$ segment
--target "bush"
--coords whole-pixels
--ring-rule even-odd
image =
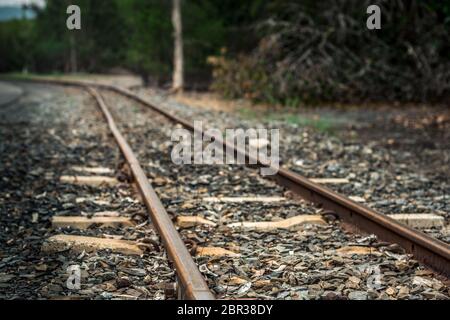
[[[321,102],[331,101],[350,102],[369,100],[376,101],[442,101],[450,96],[450,64],[449,60],[450,44],[450,5],[435,1],[411,1],[407,0],[379,1],[382,12],[382,30],[367,30],[366,25],[366,9],[373,1],[348,0],[344,1],[272,1],[270,18],[260,22],[259,27],[263,32],[258,46],[251,52],[233,56],[225,55],[208,59],[214,68],[214,81],[212,88],[230,97],[243,97],[271,102],[277,101],[285,104],[292,101]]]

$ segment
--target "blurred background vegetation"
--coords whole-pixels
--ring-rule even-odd
[[[382,1],[350,0],[333,1],[299,0],[183,0],[182,9],[186,88],[191,89],[212,89],[228,97],[245,97],[253,100],[294,106],[302,102],[342,102],[369,101],[434,102],[445,101],[450,95],[450,1],[434,0],[396,0]],[[132,72],[140,75],[146,83],[167,87],[171,80],[173,57],[173,30],[171,20],[171,0],[47,0],[44,7],[27,8],[26,18],[0,21],[0,72],[16,72],[57,73],[70,72],[97,73]],[[66,9],[69,4],[78,4],[82,12],[82,31],[68,31],[66,27]],[[382,10],[382,30],[369,31],[366,27],[366,9],[371,4],[379,4]]]

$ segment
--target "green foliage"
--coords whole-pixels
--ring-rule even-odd
[[[172,29],[170,17],[171,11],[170,2],[166,1],[150,0],[146,1],[134,0],[120,1],[119,5],[127,29],[126,58],[126,66],[145,77],[151,74],[155,77],[158,78],[169,73],[171,62],[171,55],[172,45],[171,41]]]
[[[450,5],[448,1],[390,0],[344,0],[340,1],[294,0],[183,0],[182,11],[186,84],[192,84],[191,79],[206,81],[213,75],[212,88],[228,97],[238,97],[295,107],[304,102],[369,99],[418,101],[432,98],[441,99],[450,94]],[[128,69],[155,83],[162,84],[170,81],[172,75],[173,51],[173,33],[171,19],[172,0],[47,0],[44,10],[36,8],[36,20],[19,20],[0,23],[0,72],[29,70],[43,73],[68,72],[73,68],[72,58],[76,57],[78,72],[107,72],[117,67]],[[373,2],[382,6],[382,31],[368,31],[365,27],[366,7]],[[69,4],[79,4],[82,12],[82,31],[68,31],[66,27],[66,9]]]
[[[106,0],[77,0],[71,1],[47,0],[45,9],[39,10],[35,22],[35,29],[33,40],[36,52],[36,56],[39,63],[35,63],[35,69],[42,72],[47,71],[67,71],[70,46],[70,37],[73,36],[78,63],[82,71],[101,71],[105,67],[111,66],[121,61],[124,55],[125,34],[122,21],[116,1]],[[69,31],[66,27],[67,16],[66,11],[68,4],[75,4],[80,6],[82,14],[82,30]]]
[[[206,67],[206,57],[218,53],[220,48],[224,44],[225,38],[225,29],[223,20],[220,19],[220,13],[212,1],[183,1],[183,22],[184,44],[184,48],[187,65],[187,73],[202,72]]]
[[[165,0],[47,0],[44,9],[34,8],[36,12],[36,19],[27,21],[17,21],[0,24],[0,40],[14,50],[5,51],[0,71],[12,71],[26,68],[31,71],[44,72],[70,72],[70,60],[71,48],[75,53],[79,72],[104,72],[113,67],[124,67],[141,75],[146,79],[150,78],[159,82],[171,79],[172,66],[173,34],[171,19],[171,0]],[[208,56],[217,55],[222,47],[240,47],[242,43],[249,45],[250,32],[244,37],[235,35],[241,32],[241,27],[247,27],[258,13],[258,9],[265,0],[242,1],[238,0],[223,1],[219,0],[183,0],[182,13],[185,60],[185,69],[188,76],[209,78],[210,68],[206,62]],[[69,4],[75,4],[81,7],[82,29],[78,31],[68,31],[66,27],[66,9]]]
[[[382,30],[370,31],[366,28],[366,7],[374,1],[346,0],[341,2],[306,0],[302,1],[286,0],[273,1],[268,6],[270,14],[259,18],[262,33],[258,46],[242,55],[225,54],[209,60],[214,67],[214,80],[212,88],[228,96],[250,98],[256,101],[294,105],[302,102],[375,100],[386,101],[443,101],[450,96],[450,27],[449,5],[441,1],[396,0],[388,1],[375,1],[382,7]]]
[[[46,72],[69,71],[70,36],[74,38],[74,46],[80,71],[103,71],[107,68],[121,63],[125,54],[125,32],[116,1],[106,0],[77,0],[71,1],[47,0],[45,9],[34,8],[37,14],[35,20],[17,20],[0,23],[0,40],[4,49],[9,48],[2,56],[6,61],[11,60],[11,62],[0,65],[0,71],[10,71],[26,69],[31,71]],[[69,31],[66,26],[67,15],[66,10],[69,4],[79,5],[82,11],[82,30]]]
[[[30,43],[32,23],[30,21],[14,20],[13,21],[3,22],[0,28],[0,70],[21,70],[25,68],[32,58],[30,50],[31,43]]]

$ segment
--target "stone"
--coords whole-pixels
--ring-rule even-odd
[[[146,276],[147,273],[145,269],[133,268],[129,268],[127,269],[123,269],[124,272],[128,274],[133,276],[142,277]]]
[[[354,276],[351,276],[349,279],[349,281],[353,283],[358,284],[361,282],[361,279],[358,278]]]
[[[368,295],[367,292],[361,291],[353,291],[349,293],[348,298],[351,300],[367,300]]]
[[[367,201],[363,198],[359,196],[350,196],[349,199],[355,202],[362,203],[366,202]]]
[[[117,288],[114,284],[110,282],[107,282],[102,285],[103,289],[104,290],[108,292],[113,292],[117,290]]]
[[[46,264],[39,264],[41,265],[36,265],[35,268],[35,270],[42,272],[43,272],[47,271],[48,267]]]
[[[239,288],[237,292],[236,291],[237,296],[240,296],[246,294],[250,289],[252,285],[252,283],[250,282],[248,282],[244,284]]]
[[[235,276],[230,278],[226,280],[227,285],[233,286],[237,286],[242,285],[248,282],[248,281],[242,278],[240,278]]]
[[[390,296],[391,296],[395,295],[396,291],[395,288],[391,287],[390,287],[388,288],[387,288],[385,292]]]
[[[409,292],[410,292],[408,287],[405,286],[401,286],[398,292],[397,298],[402,299],[406,298],[407,296],[408,298]]]
[[[39,215],[38,213],[34,213],[32,214],[32,218],[31,222],[33,223],[37,223],[39,219]]]
[[[149,285],[150,284],[152,283],[152,277],[150,275],[146,275],[143,280],[145,284]]]
[[[426,287],[432,287],[433,285],[433,281],[422,277],[416,276],[413,279],[413,284],[416,285]]]
[[[6,283],[10,281],[16,277],[13,275],[11,275],[3,273],[1,274],[0,275],[0,283]]]
[[[131,281],[126,277],[123,277],[116,279],[116,287],[119,289],[129,287],[131,285]]]
[[[381,254],[377,249],[372,247],[356,246],[347,246],[338,249],[334,251],[335,250],[329,250],[329,251],[334,252],[340,255],[381,255]],[[327,250],[326,253],[329,253]]]
[[[269,280],[258,280],[254,282],[253,285],[256,288],[262,288],[270,285],[271,283],[271,281]]]

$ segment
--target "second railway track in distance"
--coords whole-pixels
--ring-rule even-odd
[[[227,228],[245,220],[249,222],[266,220],[265,214],[271,216],[271,220],[278,220],[289,219],[302,213],[312,215],[318,212],[309,204],[291,199],[275,200],[284,196],[286,190],[260,177],[257,171],[243,167],[213,166],[174,166],[169,158],[170,150],[166,142],[170,140],[170,133],[173,128],[174,123],[156,127],[151,124],[160,119],[156,111],[140,109],[149,116],[137,121],[142,124],[129,125],[140,128],[132,133],[128,133],[128,137],[139,150],[142,159],[158,159],[158,163],[164,170],[156,177],[165,180],[160,189],[161,196],[168,197],[171,193],[170,189],[175,187],[192,186],[190,192],[182,193],[175,191],[176,199],[183,198],[183,202],[176,203],[172,212],[179,214],[191,207],[190,213],[196,216],[207,217],[202,211],[206,209],[211,213],[216,212],[216,216],[209,216],[218,227],[213,227],[199,223],[197,228],[207,230],[204,244],[198,244],[199,239],[194,240],[196,254],[201,257],[203,252],[217,248],[223,248],[227,250],[224,255],[237,270],[225,274],[241,285],[246,281],[252,280],[249,276],[241,278],[239,270],[243,266],[235,261],[244,261],[248,262],[245,267],[256,272],[265,263],[275,263],[275,270],[281,267],[280,273],[289,277],[289,271],[284,271],[283,263],[277,263],[277,259],[260,260],[267,252],[265,246],[259,247],[261,243],[256,239],[268,237],[265,241],[276,248],[278,244],[284,244],[284,254],[293,254],[306,245],[294,239],[299,233],[274,229],[275,236],[270,237],[271,231],[253,232],[237,227],[239,229]],[[346,236],[337,225],[329,224],[325,226],[310,226],[314,230],[309,234],[313,239],[315,234],[318,239],[324,238],[326,244],[313,249],[324,251],[328,251],[325,258],[332,253],[335,248],[332,244],[333,237],[342,237],[341,249],[355,249],[354,240]],[[117,110],[117,106],[121,105],[116,97],[109,100],[111,105],[114,102],[117,117],[124,117],[132,122],[132,104],[126,104]],[[221,265],[217,262],[209,265],[207,260],[203,262],[203,271],[210,274],[211,278],[215,278],[214,269],[221,270],[229,268],[229,264]],[[427,241],[441,245],[440,249],[447,253],[448,260],[448,246],[441,244],[433,239],[423,236]],[[405,227],[406,237],[409,232],[421,239],[419,233]],[[262,203],[254,199],[255,196],[265,197],[268,202]],[[371,259],[376,261],[378,253],[374,251],[371,258],[365,262],[369,264]],[[221,201],[207,198],[227,197],[231,199]],[[353,210],[368,210],[361,206],[355,205]],[[149,175],[155,175],[151,165],[148,170]],[[292,277],[296,272],[291,269],[291,282],[295,283]],[[186,237],[190,237],[190,230],[184,230]],[[234,297],[233,293],[227,292],[225,284],[225,294]],[[448,268],[448,263],[436,264]],[[378,244],[374,243],[369,248],[376,248]],[[155,145],[160,151],[155,154]],[[263,287],[264,281],[256,284]],[[301,265],[297,265],[298,270],[302,270]],[[219,280],[218,290],[222,289]],[[282,172],[285,176],[292,173]],[[397,233],[402,236],[402,229]],[[294,174],[292,179],[299,178]],[[213,254],[212,261],[222,259],[215,259]],[[147,137],[147,143],[142,137]],[[255,261],[255,267],[250,263]],[[199,183],[198,179],[204,179]],[[230,213],[224,215],[224,211]],[[390,223],[396,227],[396,223]],[[324,192],[328,190],[317,190]],[[298,259],[302,261],[309,259]],[[233,202],[233,197],[237,202]]]
[[[418,279],[416,275],[425,272],[425,265],[444,275],[449,275],[449,249],[448,245],[398,223],[289,171],[281,170],[275,178],[280,184],[262,178],[256,170],[241,166],[177,166],[170,160],[170,134],[178,122],[189,128],[189,122],[172,116],[131,93],[116,87],[97,86],[88,89],[100,105],[128,162],[128,170],[133,176],[144,202],[151,213],[152,221],[163,241],[178,274],[178,297],[195,299],[234,298],[285,299],[324,298],[329,299],[352,298],[381,298],[394,294],[413,295]],[[367,233],[363,235],[346,233],[341,226],[344,221]],[[423,263],[419,264],[410,256],[404,253],[400,246]],[[65,82],[66,85],[75,85],[87,88],[85,84]],[[292,193],[299,195],[305,200],[292,197]],[[304,200],[319,203],[319,208]],[[172,220],[178,227],[180,235],[176,232]],[[155,188],[154,192],[146,176]],[[117,127],[111,123],[116,120]]]

